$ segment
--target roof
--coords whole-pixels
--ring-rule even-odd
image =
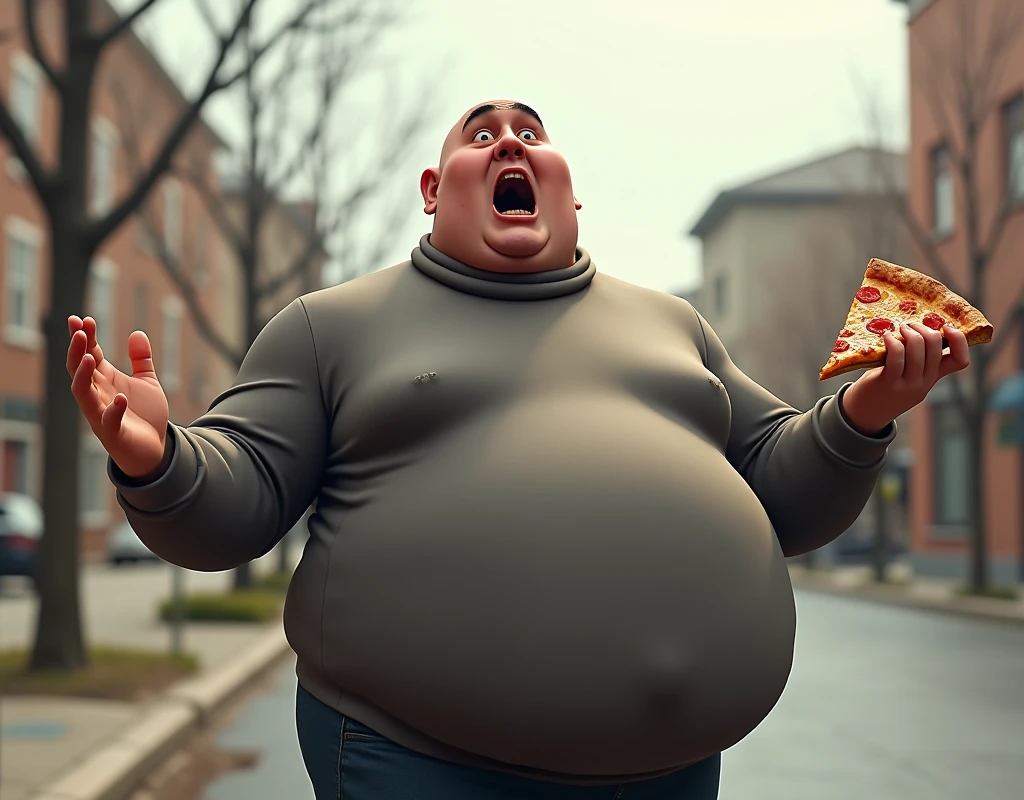
[[[135,32],[131,27],[120,35],[126,41],[152,70],[155,76],[165,87],[170,92],[171,96],[185,108],[191,106],[193,101],[187,98],[156,56]],[[227,144],[217,132],[201,118],[195,123],[204,130],[213,140],[216,147],[227,148]],[[115,20],[123,18],[119,11],[107,0],[96,0],[103,13],[111,15]]]
[[[703,237],[722,221],[737,205],[749,203],[831,202],[853,196],[879,196],[887,194],[885,174],[892,177],[901,191],[905,191],[905,159],[903,154],[878,148],[852,147],[786,169],[719,193],[688,232],[690,236]]]

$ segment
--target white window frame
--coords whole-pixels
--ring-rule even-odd
[[[166,179],[162,185],[163,213],[163,228],[164,244],[168,252],[175,258],[181,257],[184,228],[184,194],[180,183],[172,179]]]
[[[39,325],[40,260],[42,251],[43,233],[41,228],[21,218],[12,216],[5,221],[4,232],[4,318],[3,338],[7,344],[21,349],[36,350],[42,347],[43,337]],[[27,304],[33,322],[29,327],[11,321],[11,306],[13,272],[11,268],[11,246],[13,239],[29,247],[32,252],[34,262],[30,271]]]
[[[117,155],[120,138],[116,126],[103,116],[95,116],[91,121],[90,142],[90,192],[89,205],[91,214],[99,216],[108,212],[113,206],[116,195],[117,181]],[[99,147],[105,148],[109,154],[109,162],[103,172],[98,168],[101,163],[99,155]]]
[[[41,502],[41,429],[37,423],[17,420],[0,419],[0,442],[7,441],[14,441],[23,443],[27,446],[28,494],[38,502]],[[4,463],[0,458],[0,485],[3,485],[3,475]]]
[[[82,528],[89,529],[97,529],[105,527],[111,520],[111,505],[113,501],[113,494],[111,485],[106,475],[106,465],[107,453],[99,441],[90,430],[82,434],[80,454],[80,495],[79,500],[81,509],[79,523]],[[104,465],[102,474],[96,484],[98,491],[103,494],[103,501],[98,504],[101,508],[88,508],[89,505],[81,495],[81,483],[84,479],[85,471],[88,465],[86,459],[89,456],[95,457],[98,462],[102,458]]]
[[[185,309],[184,302],[177,296],[170,295],[163,298],[161,306],[161,321],[160,360],[156,365],[157,377],[167,393],[177,390],[182,384],[183,324]],[[171,353],[172,341],[177,353]]]
[[[44,76],[41,68],[28,54],[20,50],[14,50],[10,57],[10,81],[8,89],[8,101],[11,114],[30,144],[37,148],[41,137],[42,121]],[[33,119],[26,126],[14,98],[14,87],[16,78],[24,79],[32,85],[34,97]],[[23,181],[27,174],[20,160],[12,154],[7,161],[7,174],[15,181]]]
[[[90,266],[89,287],[87,298],[87,312],[97,320],[97,338],[106,358],[117,364],[119,362],[117,350],[119,346],[118,337],[118,317],[117,296],[119,267],[108,258],[101,256],[95,259]],[[95,312],[95,292],[98,284],[97,279],[103,282],[104,288],[109,291],[108,304],[108,318],[104,320],[97,318]]]
[[[931,151],[930,163],[932,200],[933,206],[933,232],[936,237],[944,237],[953,233],[956,226],[956,203],[952,157],[952,153],[948,144],[942,144]],[[945,169],[940,175],[936,168],[936,156],[939,151],[945,151]]]

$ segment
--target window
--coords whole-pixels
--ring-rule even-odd
[[[721,315],[725,313],[727,305],[727,279],[725,275],[721,274],[715,277],[714,286],[714,305],[716,314]]]
[[[91,134],[90,189],[90,209],[93,214],[100,215],[104,214],[112,208],[115,192],[117,131],[110,122],[102,118],[97,118],[93,121]]]
[[[206,344],[200,341],[192,350],[192,375],[190,383],[190,399],[197,404],[205,404],[208,400],[206,382],[206,376],[208,357],[208,352]]]
[[[161,361],[156,365],[157,374],[162,384],[167,392],[172,392],[180,385],[181,379],[182,320],[183,312],[183,303],[178,297],[164,297],[162,309]]]
[[[1005,146],[1006,180],[1007,199],[1015,204],[1024,201],[1024,95],[1019,95],[1003,107],[1003,125]]]
[[[941,145],[932,150],[933,211],[933,233],[938,236],[944,236],[953,232],[955,213],[955,204],[953,186],[953,177],[950,151],[948,145]]]
[[[82,527],[93,528],[102,527],[109,521],[111,497],[111,485],[107,476],[107,454],[93,434],[89,432],[83,439],[80,454],[80,475],[79,479],[80,495],[79,500]]]
[[[127,346],[118,343],[118,332],[116,322],[116,303],[117,267],[107,259],[99,258],[91,266],[89,278],[89,289],[87,306],[88,312],[97,322],[97,340],[106,357],[114,359],[118,348],[122,350]]]
[[[147,331],[149,320],[149,288],[147,283],[140,281],[135,284],[133,291],[133,330]]]
[[[29,494],[30,490],[29,455],[29,442],[21,440],[8,439],[0,442],[0,457],[3,461],[0,465],[0,491],[25,494]]]
[[[205,216],[199,215],[196,219],[196,225],[194,234],[192,238],[193,244],[193,283],[198,292],[204,291],[207,287],[209,279],[208,259],[206,250],[207,246],[207,221]]]
[[[162,192],[163,196],[164,210],[163,222],[164,244],[170,254],[174,257],[180,257],[183,232],[183,196],[180,184],[172,180],[164,183]]]
[[[42,336],[38,322],[37,298],[38,288],[38,266],[41,238],[39,229],[25,221],[15,218],[8,218],[6,225],[4,304],[4,338],[9,344],[33,349],[41,344]]]
[[[42,84],[40,69],[28,55],[20,51],[12,53],[11,66],[10,111],[12,116],[28,141],[32,144],[38,143],[40,133]]]
[[[964,466],[969,463],[968,437],[963,418],[957,406],[949,401],[932,406],[934,439],[936,451],[934,462],[934,483],[935,521],[940,526],[966,526],[969,522],[968,479]]]

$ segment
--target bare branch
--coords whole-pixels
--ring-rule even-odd
[[[1024,284],[1022,284],[1013,303],[1010,307],[1010,311],[1004,324],[997,327],[991,343],[987,346],[989,362],[994,362],[1009,343],[1019,331],[1019,326],[1024,324]]]
[[[22,163],[30,179],[37,194],[44,204],[49,204],[55,188],[55,178],[51,172],[45,168],[12,115],[5,101],[0,97],[0,134],[10,145],[15,155]]]
[[[231,220],[226,212],[223,198],[216,193],[203,178],[194,171],[172,169],[172,173],[185,180],[197,191],[203,201],[204,206],[214,221],[219,231],[224,237],[235,253],[243,252],[247,245],[244,235]]]
[[[109,26],[107,30],[97,35],[94,40],[93,46],[101,50],[126,31],[160,0],[141,0],[138,6]],[[33,0],[26,0],[27,3]]]
[[[208,29],[215,37],[220,38],[219,26],[214,16],[207,0],[195,0],[195,5],[197,12],[203,19]]]
[[[290,282],[299,277],[308,270],[316,256],[324,251],[322,237],[313,231],[308,237],[306,244],[284,271],[258,284],[256,288],[256,296],[260,299],[271,297],[286,286]]]
[[[66,83],[63,75],[57,73],[43,51],[39,37],[36,17],[37,5],[36,0],[23,0],[22,5],[25,32],[33,58],[39,65],[53,86],[62,94]]]
[[[186,109],[165,139],[147,171],[142,175],[133,188],[106,217],[91,224],[86,239],[95,247],[106,238],[132,213],[140,206],[160,177],[170,166],[173,156],[199,117],[207,100],[220,89],[221,84],[216,78],[232,45],[250,17],[251,11],[257,0],[245,0],[245,4],[236,21],[232,32],[222,40],[220,50],[213,66],[209,72],[205,87],[198,98]]]

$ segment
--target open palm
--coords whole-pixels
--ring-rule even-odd
[[[139,477],[151,474],[158,468],[163,458],[169,411],[166,395],[157,378],[153,362],[151,345],[145,333],[136,330],[128,339],[128,351],[132,366],[132,376],[126,375],[105,358],[96,340],[96,323],[90,316],[83,319],[73,316],[69,320],[70,342],[66,367],[72,378],[72,392],[92,430],[119,468],[129,476]]]

